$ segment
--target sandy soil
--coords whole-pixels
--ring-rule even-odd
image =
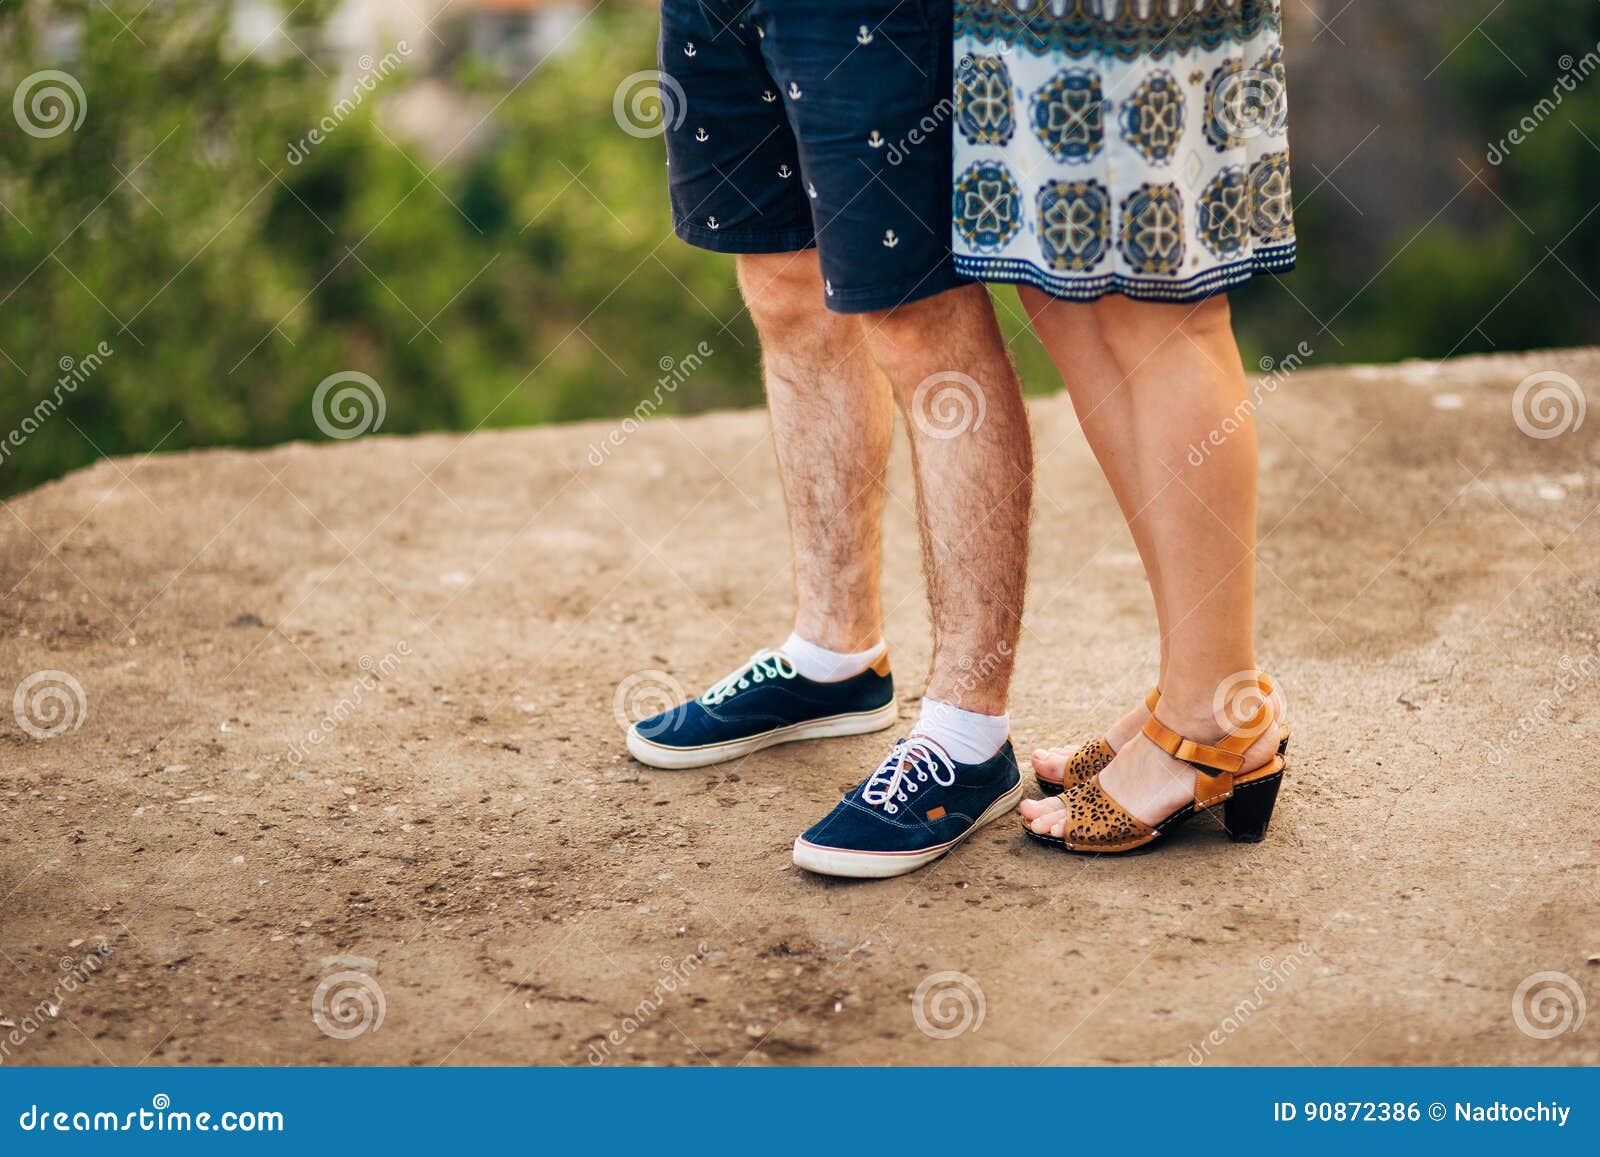
[[[64,734],[39,739],[0,712],[0,1063],[59,1063],[1350,1063],[1600,1063],[1600,1010],[1562,1032],[1558,999],[1600,998],[1600,806],[1597,801],[1600,417],[1551,440],[1526,437],[1512,421],[1511,390],[1531,372],[1562,369],[1597,395],[1600,350],[1294,375],[1265,405],[1260,611],[1263,656],[1286,688],[1297,732],[1291,780],[1266,844],[1235,848],[1198,826],[1158,855],[1085,862],[1027,843],[1003,821],[933,868],[897,881],[857,884],[808,877],[790,867],[789,842],[882,754],[883,736],[796,746],[697,773],[652,773],[626,757],[615,704],[672,680],[695,691],[786,631],[787,563],[780,495],[759,412],[651,422],[594,466],[606,424],[108,461],[9,502],[0,521],[0,698],[35,671],[65,672],[83,689]],[[1041,478],[1031,597],[1013,710],[1019,748],[1092,735],[1152,682],[1152,618],[1134,552],[1064,398],[1034,405]],[[892,485],[888,606],[904,716],[913,715],[928,647],[903,446]]]

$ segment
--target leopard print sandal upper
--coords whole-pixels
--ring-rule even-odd
[[[1065,761],[1063,780],[1057,781],[1036,775],[1036,781],[1040,790],[1047,795],[1055,795],[1089,781],[1111,762],[1116,753],[1107,740],[1102,738],[1088,742],[1076,749]]]
[[[1096,777],[1061,794],[1066,813],[1060,836],[1042,835],[1025,826],[1025,831],[1034,838],[1069,851],[1108,853],[1128,851],[1152,842],[1160,833],[1128,813],[1102,789]]]
[[[1098,738],[1082,745],[1069,756],[1065,764],[1063,780],[1057,781],[1036,775],[1036,783],[1044,795],[1055,795],[1091,780],[1115,757],[1116,751],[1106,738]],[[1159,698],[1159,688],[1147,693],[1146,706],[1152,713]]]

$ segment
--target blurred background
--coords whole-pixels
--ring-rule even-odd
[[[2,0],[0,11],[0,494],[19,491],[108,454],[327,438],[313,417],[312,394],[331,374],[364,373],[382,386],[382,433],[490,427],[759,404],[758,350],[727,259],[688,248],[670,235],[662,144],[628,79],[655,66],[654,5],[554,0]],[[1376,361],[1582,344],[1600,332],[1600,0],[1285,0],[1299,269],[1234,295],[1246,363]],[[1059,388],[1005,290],[996,296],[1031,393]]]

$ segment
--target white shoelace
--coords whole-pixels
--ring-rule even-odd
[[[746,663],[710,688],[699,699],[705,706],[716,706],[737,692],[758,683],[777,678],[792,679],[798,674],[789,659],[780,652],[765,648],[755,653]]]
[[[922,736],[913,735],[896,743],[889,755],[868,779],[862,788],[861,799],[870,806],[881,806],[889,816],[897,813],[900,805],[930,780],[942,786],[951,786],[956,778],[953,762],[938,744]]]

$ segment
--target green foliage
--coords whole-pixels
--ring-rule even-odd
[[[1340,235],[1319,211],[1296,206],[1301,265],[1288,285],[1316,318],[1328,320],[1344,345],[1314,342],[1321,356],[1340,361],[1372,361],[1565,346],[1594,340],[1600,329],[1600,214],[1594,213],[1593,191],[1600,187],[1600,6],[1590,0],[1513,0],[1484,12],[1482,3],[1438,30],[1439,78],[1455,102],[1466,146],[1459,159],[1460,196],[1414,237],[1402,236],[1382,269],[1347,269],[1340,264]],[[1251,333],[1310,323],[1305,312],[1269,302]],[[1441,125],[1439,138],[1418,142],[1418,147],[1454,147]]]
[[[342,370],[370,374],[385,392],[384,432],[511,425],[627,413],[658,395],[666,412],[759,403],[758,354],[728,258],[694,250],[671,236],[662,141],[621,131],[612,108],[619,80],[654,66],[654,9],[605,5],[525,83],[508,85],[481,62],[462,59],[450,81],[484,115],[487,141],[438,159],[396,139],[382,106],[418,79],[402,69],[298,156],[290,153],[350,90],[336,62],[242,50],[229,42],[224,5],[195,0],[150,5],[127,24],[98,0],[12,0],[0,7],[0,408],[0,493],[35,484],[106,454],[322,438],[310,401],[319,382]],[[1588,200],[1600,181],[1600,74],[1578,83],[1537,129],[1484,174],[1489,210],[1470,235],[1441,223],[1404,248],[1381,278],[1340,267],[1340,240],[1317,200],[1300,208],[1301,273],[1279,286],[1267,280],[1236,295],[1235,313],[1249,362],[1336,315],[1339,337],[1311,341],[1322,359],[1351,360],[1568,343],[1600,330],[1593,288],[1600,223]],[[1564,52],[1580,57],[1600,40],[1600,7],[1588,0],[1517,0],[1496,10],[1479,35],[1448,29],[1441,43],[1463,42],[1444,68],[1476,133],[1496,141],[1555,89]],[[62,69],[83,86],[83,124],[54,135],[28,135],[11,115],[10,96],[41,70]],[[1030,389],[1053,389],[1056,377],[1007,288],[995,296]],[[300,46],[315,46],[333,0],[291,8],[285,28]],[[657,389],[664,367],[703,346],[713,353],[673,390]],[[40,399],[60,399],[60,412],[38,418]],[[78,367],[65,390],[63,358]]]
[[[0,159],[0,269],[0,350],[5,351],[5,389],[0,395],[0,427],[12,431],[62,376],[63,359],[81,360],[105,343],[112,354],[19,449],[9,448],[1,476],[8,487],[48,477],[96,457],[97,444],[108,453],[153,447],[171,432],[166,446],[266,440],[305,434],[295,399],[305,360],[335,344],[325,337],[296,348],[281,340],[261,341],[292,308],[301,271],[259,233],[274,197],[261,157],[279,161],[283,141],[312,115],[301,85],[273,69],[251,63],[237,69],[221,52],[221,26],[210,8],[151,12],[143,23],[142,46],[102,5],[21,3],[0,11],[0,87],[9,95],[39,68],[63,69],[82,84],[82,127],[43,138],[25,133],[7,108]],[[43,59],[40,30],[46,16],[81,28],[76,56],[57,62]],[[259,343],[249,368],[234,366]]]
[[[616,79],[653,64],[653,12],[632,7],[597,12],[574,44],[513,91],[484,84],[479,95],[496,134],[488,151],[439,163],[396,143],[372,110],[407,80],[396,74],[292,164],[288,155],[348,92],[297,52],[275,59],[228,49],[220,4],[151,5],[129,31],[96,0],[8,5],[0,11],[0,89],[9,94],[40,69],[65,70],[81,84],[87,108],[80,128],[44,138],[23,133],[5,111],[0,162],[0,432],[23,430],[26,444],[0,446],[0,491],[31,485],[106,454],[220,444],[257,445],[324,436],[313,419],[312,392],[329,374],[356,370],[377,379],[385,395],[384,432],[511,425],[627,412],[656,390],[662,362],[710,347],[705,366],[664,397],[663,410],[759,401],[755,346],[726,259],[693,250],[671,237],[661,140],[622,133],[611,112]],[[329,2],[300,6],[286,28],[300,45],[314,45]],[[77,28],[75,53],[50,59],[46,28]],[[60,389],[62,358],[85,364],[75,388]],[[60,399],[59,413],[31,421],[42,398]],[[103,341],[112,353],[92,364]]]

